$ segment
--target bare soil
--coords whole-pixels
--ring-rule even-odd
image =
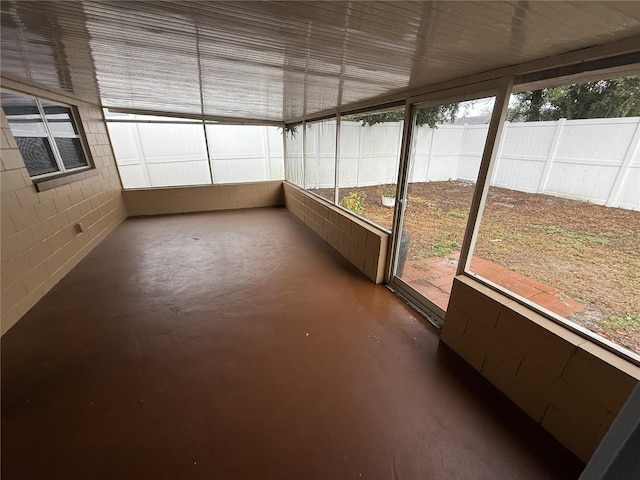
[[[640,237],[640,212],[603,206],[546,195],[532,194],[491,186],[482,219],[474,255],[556,288],[586,306],[583,311],[571,315],[569,319],[640,355],[640,259],[638,241]],[[416,260],[431,256],[445,256],[460,250],[475,185],[458,181],[411,183],[403,230],[411,237],[408,258]],[[391,184],[371,187],[344,189],[340,191],[340,198],[354,191],[364,196],[362,216],[388,229],[392,226],[393,209],[381,206],[382,191],[396,188]]]

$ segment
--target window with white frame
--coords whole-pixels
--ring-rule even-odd
[[[72,108],[66,105],[24,94],[3,90],[1,94],[2,106],[12,132],[22,156],[30,176],[35,179],[45,178],[90,167],[86,148],[79,131]]]

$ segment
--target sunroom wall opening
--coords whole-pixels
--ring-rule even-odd
[[[426,299],[428,308],[441,317],[446,310],[469,217],[470,209],[488,132],[489,122],[496,97],[485,97],[463,101],[448,100],[442,103],[416,106],[412,121],[411,146],[406,177],[406,192],[397,259],[394,276],[401,280],[403,289],[411,288],[413,296],[422,296]]]
[[[640,233],[640,77],[632,76],[615,79],[605,79],[512,94],[508,114],[497,150],[478,232],[467,273],[489,282],[495,288],[513,295],[521,302],[635,360],[640,360],[640,307],[637,239]]]
[[[109,112],[105,116],[118,167],[124,188],[146,188],[258,182],[284,179],[284,159],[281,127],[259,125],[225,125],[190,119],[129,114],[116,114]]]
[[[305,133],[305,166],[304,170],[305,182],[305,189],[333,203],[335,198],[336,156],[336,144],[337,120],[333,118],[311,122],[306,122]]]
[[[476,277],[475,273],[471,270],[465,268],[467,257],[471,256],[469,247],[472,246],[476,238],[473,234],[479,227],[479,220],[480,216],[476,215],[473,210],[477,207],[472,208],[469,214],[469,221],[462,248],[462,264],[457,273],[470,275]],[[437,91],[432,94],[427,93],[420,96],[412,97],[408,97],[404,100],[410,105],[424,101],[428,101],[429,97],[440,98],[454,98],[458,95],[458,91],[462,92],[462,96],[469,98],[473,98],[469,92],[471,89],[467,87],[461,87],[457,85],[453,85],[450,90],[446,90]],[[602,338],[598,337],[587,331],[582,331],[574,325],[568,325],[569,329],[580,333],[620,355],[637,363],[638,359],[634,356],[630,356],[628,350],[621,350],[618,346],[611,344],[607,344],[607,341]],[[340,146],[338,153],[338,160],[337,164],[338,174],[337,176],[338,180],[337,186],[342,187],[344,166],[342,161],[345,157],[345,150],[347,156],[350,150],[344,148],[344,141],[342,138],[345,130],[341,125],[338,129],[337,135],[338,135]],[[474,89],[481,93],[487,93],[501,89],[500,85],[505,83],[507,76],[502,79],[490,80],[486,82],[480,82],[474,86]],[[484,183],[491,184],[499,173],[498,169],[494,169],[491,174],[487,177],[481,173],[482,181],[474,193],[474,203],[480,204],[484,202],[482,198],[482,190]],[[500,149],[502,145],[498,143],[499,138],[495,138],[490,142],[488,154],[492,154],[498,158],[500,154]],[[550,318],[559,322],[566,326],[566,323],[545,311],[540,309],[535,305],[529,305],[532,310],[541,312]],[[620,312],[625,315],[615,315],[620,321],[627,322],[634,320],[634,316],[629,317],[625,312]],[[493,285],[490,281],[487,284],[493,288],[504,292],[510,295],[512,292],[506,291],[497,285]],[[556,78],[549,74],[549,82],[555,84],[562,83]],[[619,196],[620,202],[630,202],[626,193]],[[633,182],[635,177],[633,177],[634,173],[632,173],[623,180],[626,182]],[[491,126],[489,129],[493,128],[501,131],[504,126]],[[527,80],[531,77],[523,76],[517,78],[521,81]],[[589,79],[594,78],[594,73],[591,71],[587,74]],[[344,123],[346,116],[342,115],[340,123]],[[393,241],[397,245],[401,239],[398,238]],[[341,188],[340,193],[340,199],[344,196]],[[312,117],[309,117],[308,122],[314,121]],[[368,111],[375,112],[375,107]],[[486,164],[483,168],[490,169]],[[402,163],[407,162],[409,160],[403,160]],[[507,91],[511,92],[511,86]],[[379,226],[379,223],[371,222]],[[404,187],[400,187],[401,192]],[[630,119],[625,121],[632,122]],[[537,82],[541,82],[538,78]],[[415,300],[413,297],[409,299]],[[341,201],[338,201],[339,206]],[[484,83],[484,86],[480,85]],[[367,111],[363,109],[361,111]],[[403,168],[401,164],[401,170]],[[287,180],[290,180],[288,176]],[[481,209],[475,211],[481,211]]]

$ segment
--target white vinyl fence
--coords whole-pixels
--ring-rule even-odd
[[[206,125],[206,141],[202,123],[143,123],[114,121],[107,124],[121,178],[125,188],[136,188],[212,184],[212,173],[214,183],[240,183],[284,179],[284,163],[281,131],[277,127],[257,126]],[[207,156],[207,141],[209,152]]]
[[[517,123],[508,123],[498,153],[498,160],[491,179],[491,185],[528,192],[560,196],[609,206],[640,210],[640,117],[625,118]],[[415,136],[409,182],[424,182],[456,179],[472,181],[476,179],[489,125],[439,125],[437,129],[419,127]],[[396,183],[402,128],[401,123],[388,123],[365,127],[353,122],[342,122],[340,140],[339,184],[343,188]],[[320,173],[313,178],[306,175],[306,189],[333,187],[333,175],[322,176],[321,172],[330,172],[329,168],[313,164],[313,171]],[[330,156],[317,154],[307,160],[315,163],[333,161]],[[319,151],[317,147],[308,142],[306,151]],[[296,162],[299,171],[301,162]]]

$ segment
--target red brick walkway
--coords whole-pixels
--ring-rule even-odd
[[[480,276],[563,317],[567,317],[576,312],[583,310],[584,305],[568,297],[555,288],[524,276],[481,258],[473,257],[471,270]],[[404,269],[401,279],[423,294],[442,309],[446,310],[458,262],[458,254],[453,254],[445,258],[428,258],[420,260],[407,260]]]

